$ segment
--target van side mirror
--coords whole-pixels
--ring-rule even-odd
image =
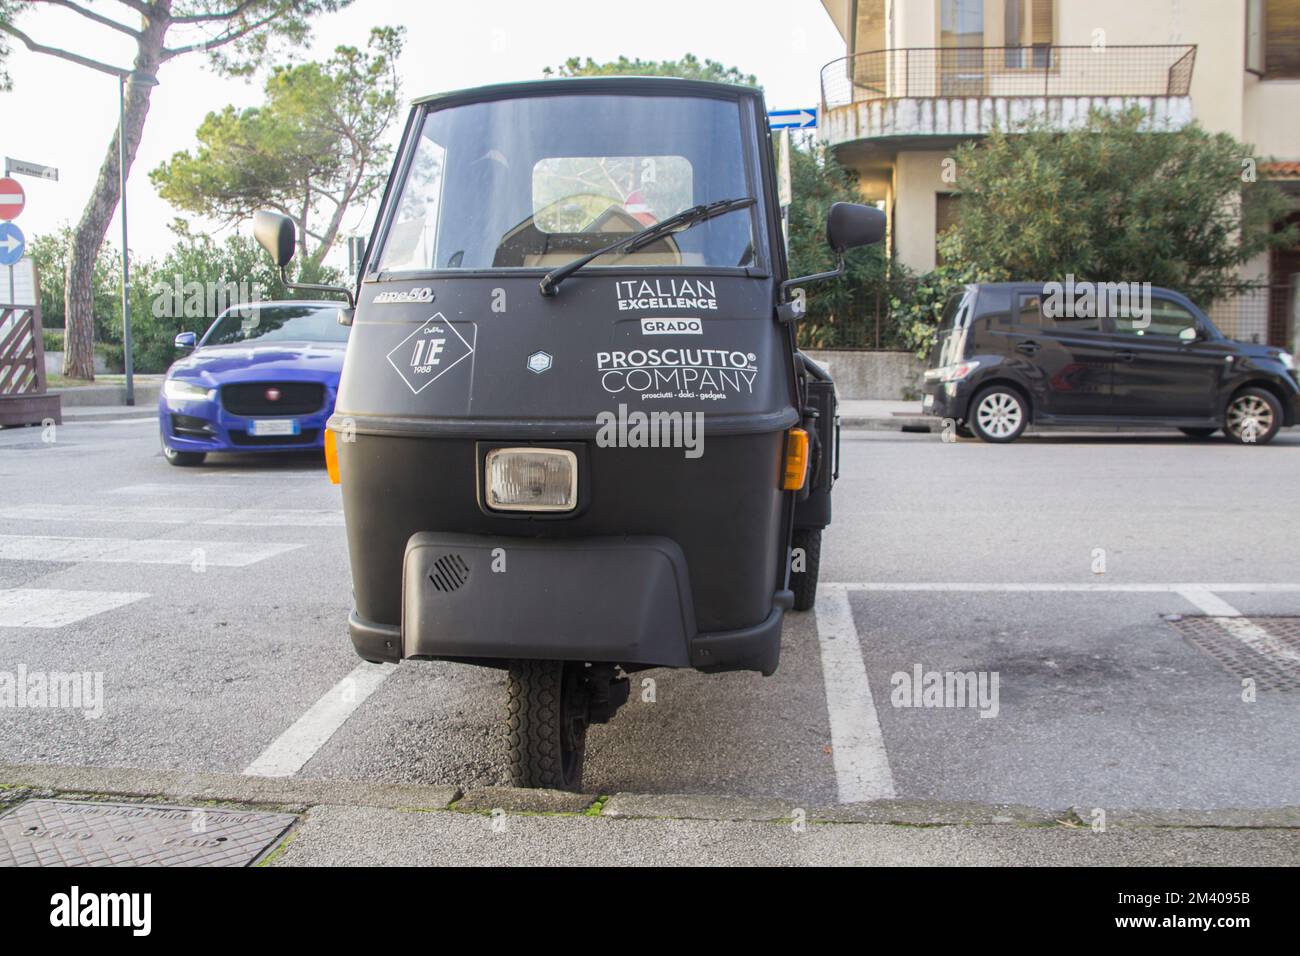
[[[1203,337],[1201,332],[1196,326],[1191,326],[1181,329],[1178,336],[1182,343],[1189,344],[1199,341]]]
[[[827,241],[833,251],[839,255],[850,249],[877,243],[883,239],[886,231],[886,216],[882,211],[874,207],[856,203],[836,202],[831,207],[827,215],[826,230]]]
[[[196,346],[196,333],[191,331],[185,331],[176,335],[174,339],[174,347],[178,349],[193,350]]]
[[[879,242],[885,235],[887,218],[882,211],[874,207],[855,203],[835,202],[827,213],[826,230],[827,242],[836,258],[836,268],[832,271],[788,279],[781,284],[777,318],[785,324],[796,321],[803,316],[802,300],[786,301],[786,292],[792,287],[822,280],[842,277],[846,269],[844,255],[847,250]]]
[[[355,307],[355,300],[351,289],[341,286],[289,282],[285,269],[292,259],[296,249],[296,230],[293,220],[285,215],[263,210],[255,212],[253,230],[255,239],[271,256],[274,263],[280,271],[281,277],[287,289],[298,291],[323,292],[346,297],[349,309]]]
[[[293,259],[296,248],[296,230],[292,219],[286,215],[263,210],[255,212],[253,230],[255,239],[271,256],[276,267],[282,269]]]

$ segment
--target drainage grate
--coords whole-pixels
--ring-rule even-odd
[[[1171,622],[1188,642],[1211,657],[1230,674],[1240,679],[1251,678],[1259,690],[1300,690],[1300,617],[1263,616],[1255,617],[1184,616]]]
[[[248,866],[287,831],[296,818],[291,814],[152,805],[80,802],[40,799],[27,801],[0,817],[0,866]]]

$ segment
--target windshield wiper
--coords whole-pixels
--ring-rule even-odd
[[[652,225],[574,260],[547,273],[539,283],[540,293],[545,296],[554,296],[560,282],[595,259],[616,251],[630,253],[670,234],[681,232],[701,222],[732,211],[754,205],[757,201],[753,196],[716,201],[691,207]]]

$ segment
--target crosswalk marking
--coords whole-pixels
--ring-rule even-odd
[[[115,592],[21,588],[0,590],[0,627],[58,628],[104,612],[127,605],[150,596],[140,592]]]
[[[342,511],[334,509],[276,509],[163,506],[136,506],[45,504],[28,504],[0,507],[0,520],[58,521],[139,524],[199,524],[219,526],[304,527],[334,527],[343,525]]]
[[[216,491],[232,491],[251,493],[249,482],[229,481],[232,476],[222,475],[219,480],[167,483],[143,483],[123,486],[112,489],[113,494],[147,496],[153,498],[178,495],[209,496]],[[328,487],[326,478],[323,471],[315,475],[289,473],[276,475],[276,485],[282,485],[287,482],[300,482],[308,479],[315,483],[319,483]]]
[[[301,544],[266,544],[224,541],[144,539],[0,535],[0,560],[78,563],[84,562],[183,565],[201,563],[206,566],[225,567],[243,567],[300,548]]]

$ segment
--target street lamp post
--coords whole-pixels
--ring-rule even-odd
[[[159,84],[156,76],[138,71],[119,73],[119,181],[121,212],[122,240],[121,259],[124,364],[126,397],[126,406],[135,406],[134,393],[132,345],[129,291],[129,264],[127,198],[126,189],[127,179],[125,133],[125,98],[126,82],[129,77],[134,85],[153,86]]]

